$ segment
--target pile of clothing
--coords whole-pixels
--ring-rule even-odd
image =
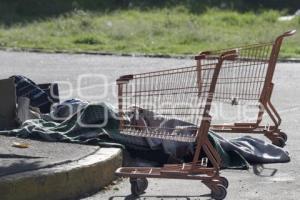
[[[66,142],[93,145],[99,145],[103,147],[119,147],[125,149],[129,152],[130,158],[142,158],[149,161],[148,164],[152,166],[160,166],[166,163],[174,163],[191,162],[193,157],[195,147],[195,143],[182,142],[124,135],[119,131],[119,123],[120,125],[118,110],[108,103],[101,103],[93,104],[77,99],[72,99],[64,102],[55,104],[51,107],[51,111],[46,114],[40,112],[32,119],[28,119],[23,122],[20,128],[6,131],[0,131],[1,135],[14,136],[52,142]],[[248,169],[250,165],[273,163],[282,163],[290,161],[289,153],[280,148],[259,139],[248,136],[241,137],[234,139],[228,140],[211,131],[209,133],[209,139],[218,152],[222,159],[222,168],[239,169]],[[153,128],[153,125],[161,126],[163,121],[163,127],[174,128],[178,126],[185,127],[190,127],[195,125],[176,119],[170,119],[158,118],[150,111],[144,111],[149,113],[146,120]],[[33,100],[29,102],[32,107],[37,106],[34,100],[38,98],[46,100],[49,98],[38,90],[30,95],[21,86],[22,90],[17,92],[19,98],[26,96],[26,97]],[[140,163],[125,162],[125,165],[132,165],[136,166]],[[34,82],[30,82],[33,86],[38,87]],[[16,77],[16,81],[20,84],[20,80]],[[201,157],[207,156],[202,154]],[[126,118],[130,121],[130,117]]]

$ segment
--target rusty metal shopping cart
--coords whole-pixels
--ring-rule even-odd
[[[218,132],[241,133],[263,134],[272,141],[273,144],[283,147],[287,140],[287,135],[280,130],[281,119],[280,116],[271,102],[271,97],[274,85],[272,81],[273,76],[278,56],[282,42],[284,38],[295,34],[296,30],[292,30],[281,35],[273,42],[240,47],[218,51],[207,52],[201,53],[200,57],[204,54],[210,55],[210,57],[217,57],[224,52],[233,51],[238,55],[234,60],[224,62],[221,69],[215,92],[214,100],[226,102],[235,105],[241,104],[248,105],[253,105],[257,106],[257,118],[255,122],[236,123],[229,125],[211,125],[211,130]],[[266,123],[262,124],[262,119],[265,112],[267,113],[270,118],[273,125],[270,125]]]
[[[144,73],[139,74],[122,76],[117,80],[118,90],[119,111],[121,116],[120,130],[122,134],[134,136],[195,143],[196,145],[192,162],[181,164],[167,164],[160,168],[152,167],[127,167],[119,168],[116,172],[117,176],[130,177],[131,191],[133,195],[138,195],[144,192],[148,186],[147,177],[154,178],[186,179],[201,180],[207,187],[211,189],[213,198],[218,199],[224,199],[227,193],[228,182],[226,178],[221,176],[219,172],[221,163],[220,157],[208,139],[208,132],[211,120],[210,111],[218,76],[222,63],[233,58],[236,55],[231,52],[222,53],[217,59],[207,59],[206,53],[196,57],[197,63],[196,66]],[[170,128],[162,126],[150,126],[143,118],[143,110],[150,110],[166,118],[174,118],[195,124],[186,131],[183,127],[176,127]],[[134,113],[132,121],[125,118],[129,113]],[[205,157],[199,157],[204,153]],[[140,123],[135,122],[140,121]]]

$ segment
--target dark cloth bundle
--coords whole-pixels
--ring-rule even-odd
[[[42,113],[45,113],[42,111],[48,110],[49,106],[49,104],[53,103],[48,93],[39,87],[36,83],[24,76],[19,75],[15,75],[10,78],[14,78],[15,82],[16,92],[17,98],[20,97],[26,97],[30,99],[30,106],[39,108]]]
[[[118,111],[111,105],[103,103],[97,104],[89,104],[83,107],[71,117],[62,122],[58,122],[41,119],[28,120],[24,122],[21,128],[9,131],[2,131],[0,134],[25,138],[29,138],[52,142],[68,142],[84,144],[98,145],[108,147],[119,147],[128,149],[132,156],[149,160],[159,165],[169,162],[190,162],[193,155],[194,147],[195,143],[189,143],[147,138],[124,135],[120,133],[119,128]],[[213,145],[216,149],[222,159],[222,168],[241,169],[247,169],[249,164],[283,163],[291,161],[288,153],[281,148],[275,146],[258,139],[247,136],[231,140],[227,140],[212,132],[209,132],[209,138]],[[169,121],[165,121],[165,125],[170,127],[180,125],[192,126],[189,123],[174,119]]]

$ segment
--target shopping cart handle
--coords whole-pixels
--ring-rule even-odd
[[[284,33],[276,38],[275,43],[276,44],[280,46],[282,41],[285,37],[288,37],[294,35],[296,32],[296,30],[291,30],[289,31],[288,31]]]
[[[200,52],[199,55],[195,56],[195,60],[199,60],[204,59],[209,55],[212,53],[209,51],[203,51],[205,52]]]
[[[296,30],[292,30],[288,31],[279,36],[278,38],[281,38],[294,35],[296,32]]]
[[[120,82],[128,82],[128,81],[133,79],[133,75],[125,75],[120,77],[115,81]]]
[[[235,50],[232,50],[222,53],[221,56],[220,56],[222,60],[235,60],[238,56],[238,50],[234,49]]]

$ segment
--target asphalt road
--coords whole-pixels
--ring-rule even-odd
[[[25,53],[0,52],[0,78],[5,78],[15,74],[19,74],[27,76],[38,83],[49,82],[56,82],[60,83],[60,92],[62,99],[67,99],[72,97],[76,97],[91,101],[106,101],[116,104],[116,96],[115,79],[121,75],[145,71],[151,71],[165,68],[185,66],[193,64],[194,60],[128,57],[89,55],[47,54]],[[277,173],[273,176],[268,176],[272,170],[265,170],[262,176],[257,176],[251,171],[235,171],[225,170],[221,173],[229,179],[230,184],[227,199],[251,199],[256,200],[261,199],[265,200],[278,199],[294,200],[299,199],[300,193],[300,147],[300,136],[299,132],[300,126],[300,64],[279,63],[274,77],[275,87],[272,100],[281,115],[283,122],[281,127],[289,136],[288,142],[286,148],[289,152],[292,159],[290,163],[265,166],[267,167],[277,169]],[[209,199],[209,190],[199,182],[195,181],[180,181],[156,179],[150,179],[147,193],[140,198],[145,200],[154,199],[176,199],[180,200],[201,199]],[[96,200],[109,199],[114,200],[125,199],[129,199],[130,189],[130,185],[126,179],[117,184],[92,196],[86,198],[83,200]]]
[[[1,68],[0,78],[6,78],[12,75],[23,75],[28,77],[38,83],[56,82],[59,83],[61,99],[78,98],[94,102],[105,101],[113,103],[116,103],[116,87],[115,80],[120,76],[126,74],[162,69],[168,67],[184,66],[193,64],[193,60],[162,59],[158,58],[128,57],[108,56],[90,55],[76,54],[78,55],[64,54],[52,54],[12,52],[6,52],[0,51],[0,70]]]

